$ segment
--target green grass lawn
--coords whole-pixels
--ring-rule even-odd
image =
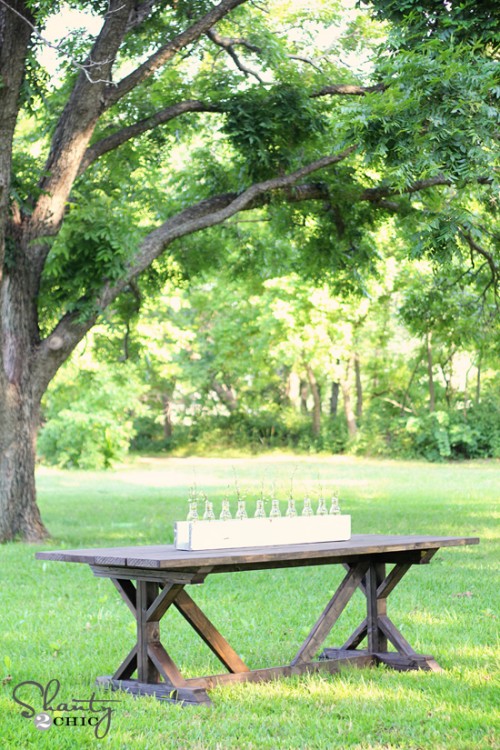
[[[485,462],[446,465],[318,457],[271,455],[245,459],[140,459],[106,474],[39,469],[38,477],[39,503],[53,540],[43,545],[10,544],[1,547],[0,704],[0,748],[56,750],[105,747],[132,750],[326,749],[387,750],[482,750],[499,747],[498,596],[498,559],[500,466]],[[212,691],[214,707],[181,707],[149,698],[99,692],[102,697],[118,698],[110,729],[103,741],[95,738],[91,727],[55,727],[40,732],[12,698],[13,686],[28,679],[44,684],[55,678],[62,683],[58,701],[90,698],[96,676],[112,673],[135,642],[133,617],[108,579],[96,579],[87,566],[34,560],[38,549],[172,543],[172,521],[185,518],[187,489],[194,479],[216,502],[235,476],[250,498],[256,497],[263,482],[285,498],[292,473],[296,498],[320,485],[341,490],[342,510],[351,514],[353,533],[388,533],[480,536],[481,545],[440,550],[429,566],[413,567],[388,600],[390,617],[417,651],[433,655],[445,671],[399,673],[383,668],[367,670],[346,669],[338,675],[305,676],[271,683],[228,686]],[[251,668],[289,663],[343,576],[340,565],[212,576],[190,592]],[[164,643],[186,676],[221,672],[220,665],[176,612],[169,611],[162,622]],[[339,645],[363,617],[363,596],[358,593],[333,630],[327,645]]]

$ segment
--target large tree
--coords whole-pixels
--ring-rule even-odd
[[[498,48],[498,22],[489,2],[373,2],[383,25],[379,27],[365,14],[351,10],[344,16],[338,2],[256,4],[250,0],[117,0],[68,3],[101,18],[101,28],[94,37],[84,30],[58,45],[63,63],[52,81],[39,60],[46,23],[65,8],[45,0],[0,0],[0,539],[41,540],[46,534],[36,502],[34,467],[40,401],[50,381],[84,335],[106,311],[116,311],[125,297],[136,299],[154,277],[169,274],[168,256],[184,262],[189,274],[191,246],[183,238],[222,223],[242,210],[260,210],[278,195],[284,203],[308,205],[310,268],[329,266],[345,273],[370,257],[361,228],[383,212],[397,212],[416,227],[421,253],[430,250],[445,259],[451,248],[486,261],[495,280],[498,266],[494,253],[495,180],[492,164],[498,131],[498,86],[493,65]],[[343,58],[370,49],[385,32],[390,35],[377,64],[353,71]],[[215,250],[211,262],[226,263],[223,247]]]

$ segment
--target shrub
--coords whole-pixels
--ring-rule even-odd
[[[64,468],[98,469],[110,467],[114,461],[122,459],[127,455],[131,434],[131,424],[129,420],[119,425],[111,414],[93,414],[75,410],[65,409],[57,416],[49,420],[41,432],[38,445],[40,453],[46,462],[56,464]]]
[[[500,404],[493,394],[487,394],[479,405],[470,405],[466,413],[462,408],[441,409],[431,413],[423,411],[409,417],[377,404],[372,406],[365,416],[361,429],[353,447],[354,452],[366,455],[387,455],[406,458],[424,458],[430,461],[439,461],[451,459],[464,459],[500,457]]]
[[[69,468],[92,469],[108,468],[115,461],[123,459],[127,453],[131,439],[134,435],[133,416],[142,410],[140,400],[144,387],[140,384],[134,369],[124,364],[114,368],[100,363],[99,369],[79,368],[73,363],[63,369],[48,392],[44,401],[44,424],[39,433],[38,452],[43,461]]]
[[[332,420],[324,416],[320,436],[316,437],[312,435],[311,417],[297,412],[293,409],[283,408],[276,404],[271,404],[257,411],[238,411],[228,415],[209,415],[199,416],[189,425],[175,425],[172,438],[165,440],[161,426],[149,415],[141,416],[134,421],[136,432],[131,448],[141,451],[156,451],[195,446],[198,452],[210,452],[216,449],[229,449],[234,448],[252,450],[275,448],[288,448],[309,451],[327,450],[333,453],[344,452],[347,441],[347,431],[345,421],[342,416]]]

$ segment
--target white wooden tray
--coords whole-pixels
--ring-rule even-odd
[[[283,545],[348,540],[351,536],[351,516],[340,514],[323,516],[299,516],[292,518],[256,518],[221,521],[217,520],[212,521],[178,522],[174,523],[174,543],[176,548],[182,550],[200,550]]]

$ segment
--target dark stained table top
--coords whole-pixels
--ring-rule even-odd
[[[45,551],[36,553],[36,558],[56,561],[85,563],[95,566],[190,571],[196,568],[215,568],[221,571],[226,567],[241,570],[279,565],[320,564],[355,556],[428,550],[436,550],[442,547],[470,545],[480,543],[477,537],[406,536],[365,534],[352,536],[348,541],[294,545],[286,545],[217,550],[190,551],[178,550],[172,545],[114,547],[88,549]]]

